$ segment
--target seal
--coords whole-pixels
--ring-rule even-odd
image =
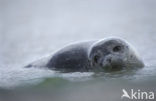
[[[92,41],[81,42],[73,44],[66,46],[55,53],[51,56],[50,56],[46,59],[43,58],[41,61],[35,62],[25,67],[46,67],[50,69],[65,72],[81,72],[98,71],[103,72],[101,71],[108,72],[133,69],[140,68],[144,66],[144,64],[142,60],[138,55],[132,46],[127,42],[123,39],[117,38],[109,38],[105,39]],[[42,62],[43,60],[47,61],[43,63]]]

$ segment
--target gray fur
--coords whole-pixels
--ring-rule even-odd
[[[46,64],[44,64],[44,67],[46,67],[50,69],[56,70],[64,72],[78,72],[97,71],[113,71],[126,69],[139,68],[144,66],[144,64],[140,58],[138,56],[134,50],[128,43],[121,39],[117,38],[108,38],[106,39],[101,40],[97,41],[91,41],[78,43],[67,46],[56,52],[56,53],[46,60]],[[39,67],[42,65],[40,64],[35,62],[27,66],[28,67]]]

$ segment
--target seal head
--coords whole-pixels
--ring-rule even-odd
[[[94,70],[103,71],[103,70],[107,72],[113,71],[117,71],[126,69],[139,68],[144,66],[143,62],[142,61],[138,56],[130,44],[129,44],[125,41],[121,39],[117,38],[109,38],[107,39],[101,40],[93,44],[89,50],[88,55],[89,60],[91,65],[91,68]]]

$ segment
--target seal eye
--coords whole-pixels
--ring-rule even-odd
[[[121,46],[115,46],[113,49],[114,52],[119,52],[121,50]]]
[[[98,63],[98,61],[100,57],[101,56],[95,55],[94,58],[95,63]]]

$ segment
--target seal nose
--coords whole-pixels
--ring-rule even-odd
[[[107,56],[109,57],[105,58],[104,62],[103,60],[103,65],[104,69],[108,70],[109,71],[117,71],[122,69],[122,64],[123,66],[122,60],[118,57]]]
[[[110,57],[106,59],[107,62],[111,64],[112,60],[112,58]]]
[[[103,60],[101,65],[103,66],[107,66],[112,64],[112,57],[108,56],[110,57],[108,57],[104,59]]]

